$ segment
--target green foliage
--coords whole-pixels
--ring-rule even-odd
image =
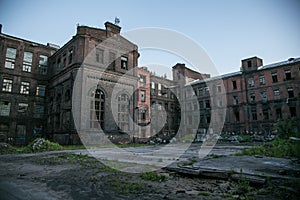
[[[13,154],[17,153],[17,149],[9,144],[5,143],[0,143],[0,155],[5,154]]]
[[[145,180],[153,181],[162,182],[160,181],[165,181],[166,177],[164,175],[160,175],[154,172],[147,172],[140,174],[140,177]]]
[[[57,143],[49,141],[49,140],[44,139],[43,142],[40,143],[40,145],[34,145],[42,138],[36,138],[35,140],[30,143],[27,147],[31,149],[35,152],[50,151],[58,150],[62,150],[63,149],[62,146]]]
[[[280,137],[285,139],[290,137],[294,135],[295,133],[295,129],[297,126],[297,118],[293,117],[289,117],[284,119],[279,119],[276,123],[275,125],[277,130]]]
[[[264,145],[252,148],[243,150],[243,152],[235,155],[262,155],[272,157],[276,157],[280,158],[287,157],[295,157],[299,158],[300,156],[300,146],[298,143],[294,143],[287,139],[283,139],[277,138],[275,140],[271,142]]]

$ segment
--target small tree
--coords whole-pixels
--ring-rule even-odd
[[[278,133],[281,138],[288,138],[294,134],[297,127],[297,119],[294,117],[290,117],[283,119],[279,119],[276,123],[275,125]]]

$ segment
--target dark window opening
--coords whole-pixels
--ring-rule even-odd
[[[291,72],[290,70],[285,70],[285,80],[291,80],[292,79]]]
[[[237,89],[237,84],[235,80],[233,82],[232,80],[233,89]]]
[[[296,107],[289,107],[291,117],[297,117]]]
[[[272,79],[273,83],[277,83],[278,82],[277,73],[272,73]]]
[[[287,89],[288,93],[288,98],[293,98],[294,97],[294,93],[293,88],[289,88]]]
[[[234,113],[236,122],[239,122],[240,120],[240,116],[238,111],[237,111],[235,112]]]
[[[268,120],[269,118],[269,116],[268,109],[264,108],[263,111],[263,118],[264,120]]]
[[[257,120],[257,112],[256,107],[253,107],[251,108],[252,120]]]
[[[251,68],[252,66],[252,62],[251,61],[247,61],[248,68]]]

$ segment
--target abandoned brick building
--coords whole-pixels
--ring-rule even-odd
[[[173,68],[173,81],[151,74],[146,67],[138,68],[139,47],[120,35],[121,27],[106,21],[104,29],[82,26],[78,26],[76,34],[64,45],[60,48],[51,44],[44,45],[2,33],[0,26],[0,140],[16,144],[26,144],[38,135],[42,135],[64,144],[77,144],[81,142],[77,133],[82,131],[86,134],[91,135],[101,129],[106,133],[111,134],[126,132],[136,137],[147,138],[159,131],[155,126],[161,121],[165,122],[161,130],[165,132],[176,132],[181,124],[187,124],[185,132],[203,133],[207,131],[212,120],[225,120],[222,132],[249,133],[257,133],[270,132],[275,129],[274,124],[278,118],[290,116],[297,117],[299,125],[300,113],[300,58],[292,58],[281,62],[268,65],[263,65],[262,59],[255,57],[243,60],[240,71],[215,77],[190,70],[183,64],[176,64]],[[215,110],[226,110],[226,116],[212,115]],[[167,113],[164,120],[157,117],[160,112]],[[189,126],[193,122],[197,123],[197,127]],[[192,97],[198,101],[188,101]]]

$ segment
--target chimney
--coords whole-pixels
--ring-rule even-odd
[[[0,35],[2,32],[2,24],[0,24]]]
[[[110,22],[105,22],[105,24],[106,32],[109,33],[109,32],[115,34],[119,34],[121,30],[121,27],[118,26]]]

